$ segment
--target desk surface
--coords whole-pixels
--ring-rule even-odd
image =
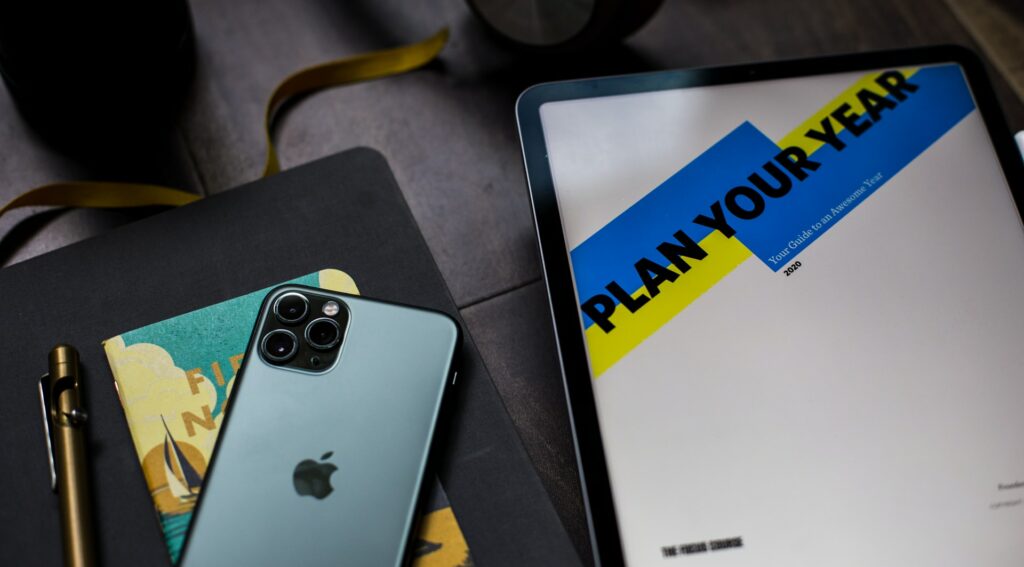
[[[245,7],[230,0],[192,0],[197,37],[197,70],[178,127],[164,139],[140,142],[130,160],[119,154],[83,162],[48,148],[22,121],[5,90],[0,88],[0,203],[33,186],[62,179],[116,179],[168,184],[209,195],[258,177],[264,150],[260,126],[264,102],[274,84],[295,69],[337,57],[421,39],[447,24],[453,35],[440,64],[409,75],[314,94],[284,110],[275,133],[283,168],[360,145],[375,147],[387,157],[560,515],[585,558],[590,557],[567,419],[516,136],[513,106],[518,93],[529,85],[546,80],[943,43],[965,44],[989,56],[999,99],[1012,129],[1024,129],[1024,61],[1018,46],[1024,35],[1024,13],[1009,0],[867,0],[762,2],[758,0],[668,0],[657,17],[621,47],[603,54],[532,60],[500,46],[482,30],[462,0],[437,0],[430,2],[307,0],[250,0]],[[104,231],[147,213],[132,211],[50,211],[30,217],[31,211],[15,211],[0,221],[0,264],[10,264]]]

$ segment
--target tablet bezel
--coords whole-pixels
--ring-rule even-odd
[[[676,89],[932,64],[953,63],[961,65],[1019,211],[1023,217],[1024,165],[980,60],[970,49],[958,46],[940,46],[701,69],[668,71],[541,84],[525,90],[517,100],[516,111],[545,284],[547,289],[578,465],[581,487],[595,561],[599,565],[623,565],[624,558],[601,436],[585,346],[584,331],[576,300],[577,296],[559,210],[550,172],[540,115],[540,105],[551,102]]]

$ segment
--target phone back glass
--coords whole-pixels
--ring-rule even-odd
[[[185,549],[182,565],[401,565],[412,526],[420,486],[459,334],[457,325],[443,314],[289,285],[271,294],[292,290],[329,296],[348,308],[348,326],[336,364],[325,372],[316,375],[269,364],[259,355],[259,337],[251,341],[235,392]],[[257,329],[268,316],[269,300],[262,308]],[[296,470],[306,470],[304,481],[296,482]]]

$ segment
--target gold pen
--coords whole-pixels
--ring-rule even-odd
[[[51,488],[59,493],[65,565],[76,567],[87,567],[96,565],[93,534],[93,523],[87,471],[84,429],[87,415],[81,406],[81,386],[79,378],[78,353],[72,346],[58,345],[49,354],[49,373],[40,379],[39,390],[50,460]]]

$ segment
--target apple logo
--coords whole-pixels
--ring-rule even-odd
[[[338,469],[334,464],[326,462],[320,462],[310,459],[305,459],[296,466],[293,475],[294,488],[300,496],[310,495],[317,499],[322,499],[328,496],[333,490],[329,477]],[[321,461],[325,461],[333,455],[333,451],[329,451],[321,457]]]

